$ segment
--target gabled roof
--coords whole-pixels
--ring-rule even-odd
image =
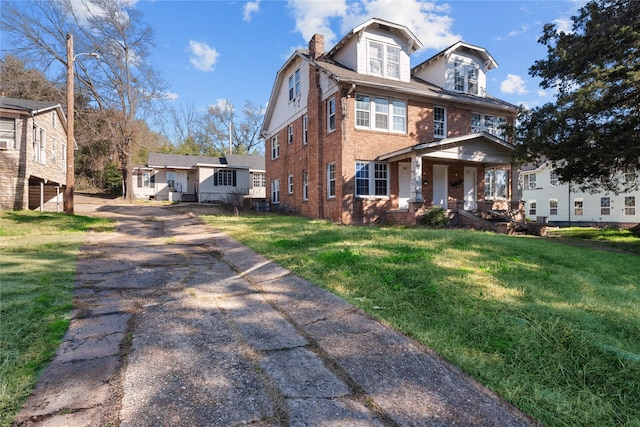
[[[431,57],[420,64],[412,68],[412,73],[415,73],[437,59],[443,56],[447,56],[456,51],[471,52],[481,58],[485,64],[487,71],[498,67],[498,64],[485,48],[484,48],[461,41],[456,42],[456,43]]]
[[[432,152],[436,152],[453,146],[460,145],[473,141],[482,141],[499,146],[507,151],[514,151],[514,145],[495,136],[486,132],[481,132],[472,134],[455,137],[439,139],[434,141],[418,144],[378,156],[376,160],[384,161],[392,159],[396,160],[409,157],[412,153],[421,154],[426,154]]]
[[[26,112],[32,115],[52,110],[59,108],[62,113],[61,103],[57,103],[38,101],[28,100],[13,98],[2,96],[0,99],[0,108]]]
[[[367,75],[358,73],[335,62],[316,61],[315,65],[329,74],[336,82],[349,83],[355,83],[356,85],[372,87],[415,95],[454,101],[506,110],[516,110],[517,106],[502,100],[489,96],[481,97],[447,90],[412,75],[411,82],[405,82],[387,79],[380,77]]]
[[[171,154],[161,153],[149,153],[147,165],[150,167],[165,168],[188,169],[196,168],[198,166],[222,166],[230,168],[240,168],[261,171],[265,171],[265,163],[264,156],[256,155],[247,155],[229,154],[224,157],[219,157],[192,155]]]
[[[394,23],[378,18],[372,18],[362,24],[354,28],[345,35],[325,56],[330,57],[334,55],[350,38],[357,35],[366,29],[374,25],[391,32],[401,35],[404,39],[408,41],[409,51],[408,53],[410,54],[422,48],[423,46],[416,36],[405,26]]]

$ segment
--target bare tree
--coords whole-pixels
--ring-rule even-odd
[[[132,148],[136,134],[136,120],[151,112],[155,101],[162,99],[165,88],[159,75],[147,59],[153,46],[153,33],[150,27],[143,22],[141,14],[125,0],[35,0],[28,2],[18,2],[3,1],[2,16],[4,30],[12,36],[15,55],[39,59],[46,70],[55,65],[66,67],[66,34],[73,34],[78,59],[75,63],[79,91],[95,105],[93,112],[102,115],[108,129],[103,129],[112,145],[124,180],[123,195],[128,200],[133,200],[133,184],[131,179],[132,159]],[[79,56],[85,52],[97,52],[100,56],[99,60],[84,60]]]
[[[212,146],[214,151],[221,154],[228,153],[230,148],[234,154],[252,154],[264,151],[260,131],[264,115],[264,108],[259,107],[249,101],[246,102],[242,111],[243,115],[240,121],[236,116],[235,109],[229,100],[223,99],[214,106],[210,106],[204,117],[204,134],[203,139]]]

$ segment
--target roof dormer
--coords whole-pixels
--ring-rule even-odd
[[[329,52],[327,56],[361,74],[408,82],[410,81],[410,54],[423,47],[421,43],[407,27],[376,18],[373,18],[354,28]]]
[[[482,97],[486,96],[486,72],[498,66],[496,62],[486,49],[460,41],[450,47],[442,51],[410,70],[414,76],[440,86],[448,90]]]

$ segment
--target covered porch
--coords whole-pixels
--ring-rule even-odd
[[[390,165],[393,207],[385,212],[385,222],[415,225],[417,214],[432,206],[441,206],[448,212],[453,223],[459,223],[469,216],[459,212],[474,212],[486,216],[491,212],[502,212],[506,215],[512,214],[520,208],[512,203],[512,181],[511,154],[514,145],[485,132],[444,139],[420,144],[380,156],[377,160],[386,162]]]

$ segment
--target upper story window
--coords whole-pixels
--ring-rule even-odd
[[[335,98],[332,98],[328,100],[327,107],[327,128],[329,132],[334,131],[336,128],[336,102]]]
[[[476,95],[478,95],[479,91],[478,78],[479,80],[479,67],[475,64],[465,64],[460,61],[454,61],[454,90],[465,93]]]
[[[361,94],[356,94],[356,127],[366,129],[405,133],[406,131],[406,121],[407,109],[406,102],[398,100],[377,97]],[[373,111],[373,121],[371,116]]]
[[[502,139],[506,139],[505,127],[507,122],[505,117],[501,117],[497,116],[478,113],[472,113],[471,124],[471,133],[479,133],[485,131]]]
[[[308,116],[304,115],[302,119],[302,126],[303,130],[302,135],[302,144],[305,145],[308,143]]]
[[[536,173],[531,173],[523,175],[524,185],[524,189],[529,190],[533,190],[537,189],[537,185],[536,180],[537,176]]]
[[[289,94],[289,100],[292,100],[300,94],[300,70],[298,67],[293,74],[289,76],[288,84]]]
[[[45,130],[34,125],[33,130],[33,159],[38,162],[42,163],[46,163],[46,150],[45,139],[46,137]]]
[[[276,136],[272,137],[271,142],[271,159],[275,159],[279,157],[280,153],[280,148],[277,134]]]
[[[287,140],[288,144],[291,144],[293,141],[294,129],[292,124],[290,125],[288,125],[288,132],[287,130],[288,135]]]
[[[0,149],[16,149],[16,130],[15,119],[3,118],[0,121]]]
[[[442,107],[434,107],[434,138],[445,138],[447,134],[446,125],[446,109]]]
[[[550,185],[554,186],[558,184],[559,180],[558,175],[556,172],[552,171],[550,173]]]
[[[369,74],[388,78],[399,79],[400,77],[400,47],[389,45],[379,42],[370,40],[368,44],[368,54]]]

